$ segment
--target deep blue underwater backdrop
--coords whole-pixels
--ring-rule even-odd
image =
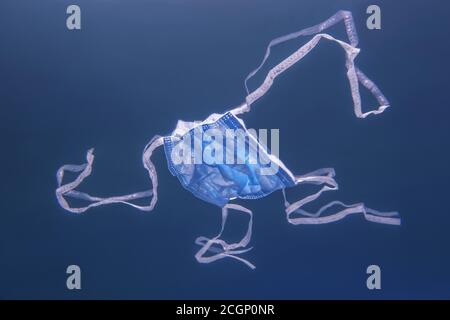
[[[443,1],[412,1],[200,0],[45,0],[37,1],[1,0],[0,7],[0,129],[1,148],[0,247],[0,298],[163,299],[186,298],[311,299],[450,298],[450,250],[449,167],[450,159],[449,56],[450,4]],[[359,67],[380,86],[393,106],[383,114],[362,119],[354,117],[342,50],[332,43],[323,43],[294,68],[281,76],[269,93],[255,104],[253,111],[243,117],[251,128],[280,128],[280,157],[296,175],[324,167],[335,167],[340,191],[324,196],[320,203],[336,199],[351,203],[361,201],[378,210],[398,210],[402,217],[402,227],[377,225],[356,215],[330,225],[292,226],[286,220],[280,191],[260,200],[243,203],[255,212],[253,249],[245,256],[258,267],[253,271],[231,258],[207,265],[196,263],[194,238],[218,233],[221,210],[189,194],[169,172],[161,149],[153,157],[159,176],[159,200],[154,211],[146,214],[121,204],[97,208],[78,216],[59,208],[54,194],[56,169],[64,163],[84,163],[87,148],[96,147],[93,174],[80,188],[98,195],[122,194],[147,189],[151,185],[141,162],[141,150],[154,134],[169,134],[178,120],[200,120],[215,112],[223,112],[244,100],[243,78],[259,63],[269,39],[322,22],[341,8],[354,12],[362,50],[356,61]],[[66,28],[66,8],[70,3],[81,6],[82,30],[70,31]],[[66,268],[73,263],[82,269],[82,290],[66,290]],[[382,30],[366,29],[366,7],[372,3],[381,6]],[[382,290],[366,289],[366,267],[372,264],[380,265]],[[300,39],[274,49],[271,66],[294,50],[306,39]],[[232,214],[227,236],[238,239],[245,230],[246,221]],[[342,23],[329,32],[343,39]],[[375,107],[375,101],[365,93],[364,107]],[[250,84],[254,88],[263,78],[264,72]],[[289,191],[293,199],[303,193],[296,189]]]

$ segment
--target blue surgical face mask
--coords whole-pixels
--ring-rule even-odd
[[[351,214],[361,214],[369,221],[397,225],[401,223],[397,212],[382,212],[367,208],[362,202],[348,205],[338,201],[334,201],[324,206],[316,212],[308,212],[304,206],[320,197],[321,193],[338,189],[334,169],[325,168],[301,175],[294,175],[281,161],[276,155],[270,153],[266,145],[257,141],[238,116],[250,110],[253,103],[264,95],[271,87],[275,78],[303,58],[323,39],[337,43],[345,52],[347,73],[354,105],[354,110],[357,117],[364,118],[369,115],[382,113],[390,104],[375,84],[362,73],[353,62],[359,51],[357,47],[358,40],[351,12],[340,11],[320,24],[276,39],[270,42],[263,60],[259,67],[248,75],[244,83],[248,93],[244,103],[223,114],[213,114],[203,121],[189,122],[179,121],[174,131],[166,137],[155,136],[144,149],[142,160],[152,182],[152,189],[127,195],[103,198],[90,195],[76,190],[83,180],[91,174],[94,157],[92,148],[87,152],[87,163],[80,165],[64,165],[58,171],[56,196],[59,203],[64,209],[76,213],[81,213],[93,207],[113,203],[123,203],[144,211],[152,211],[156,205],[158,180],[155,167],[151,160],[151,156],[155,149],[164,145],[168,166],[171,173],[178,178],[182,185],[197,197],[222,209],[222,224],[220,232],[213,238],[198,237],[195,242],[201,246],[195,257],[200,263],[209,263],[226,257],[238,260],[253,268],[253,264],[239,256],[251,249],[248,245],[251,239],[253,215],[251,210],[232,202],[238,199],[258,199],[278,190],[282,190],[287,220],[292,224],[316,224],[327,223],[339,220]],[[269,71],[263,83],[256,90],[248,92],[247,82],[263,65],[269,56],[271,47],[294,38],[310,35],[315,36],[290,56]],[[221,238],[230,209],[249,216],[248,230],[240,242],[229,243]],[[318,191],[290,204],[286,197],[285,188],[307,185],[319,186]],[[369,90],[381,105],[375,110],[362,113],[359,83]],[[318,33],[342,20],[348,35],[349,43],[334,38],[328,34]],[[227,143],[228,139],[223,140],[213,139],[212,132],[217,136],[230,137],[228,133],[237,131],[245,135],[244,144],[238,145],[239,135],[232,136],[233,143]],[[67,201],[67,197],[89,201],[88,206],[72,208]],[[80,173],[74,181],[63,184],[64,171]],[[137,205],[133,200],[150,197],[152,201],[147,205]],[[205,158],[204,150],[213,151]],[[229,154],[234,161],[227,161]],[[219,150],[225,150],[218,155]]]
[[[295,177],[282,165],[264,162],[264,164],[260,163],[262,159],[271,159],[266,147],[259,142],[248,131],[242,121],[229,111],[214,121],[204,123],[191,129],[182,135],[179,135],[186,123],[179,124],[173,135],[164,138],[164,147],[169,169],[172,174],[178,178],[182,185],[200,199],[221,207],[235,199],[258,199],[278,190],[295,185]],[[189,155],[197,156],[209,148],[215,150],[225,150],[220,157],[209,161],[202,158],[197,162],[189,156],[185,159],[175,150],[189,148]],[[205,137],[208,131],[213,131],[216,137],[221,136],[225,138],[219,141]],[[272,175],[261,170],[268,167],[277,168]],[[230,160],[226,161],[225,154],[237,155]],[[235,132],[244,133],[244,137],[233,134]],[[240,138],[244,140],[244,144],[238,142]],[[202,146],[195,151],[195,145]],[[181,143],[188,145],[180,148]],[[245,150],[238,152],[237,147]],[[258,156],[252,158],[252,154]]]

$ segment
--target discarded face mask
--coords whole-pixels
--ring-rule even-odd
[[[144,211],[152,211],[156,205],[158,183],[156,170],[151,160],[151,155],[156,148],[164,145],[165,152],[170,172],[179,179],[182,185],[197,197],[222,208],[222,221],[220,233],[213,238],[197,237],[196,244],[202,246],[195,256],[199,263],[208,263],[227,257],[241,261],[251,268],[256,267],[240,255],[252,249],[248,247],[252,233],[253,212],[241,205],[229,203],[236,199],[258,199],[280,189],[283,194],[287,219],[292,224],[319,224],[337,221],[351,214],[361,213],[369,221],[386,224],[399,225],[400,219],[397,212],[381,212],[368,208],[362,203],[347,205],[338,201],[332,201],[313,214],[305,210],[304,206],[316,199],[324,192],[338,189],[334,169],[325,168],[301,175],[294,175],[277,157],[270,153],[264,143],[257,142],[238,115],[249,111],[254,102],[263,96],[271,87],[275,78],[303,58],[323,39],[336,43],[345,51],[347,75],[349,81],[356,117],[364,118],[371,114],[381,114],[390,104],[375,84],[362,73],[354,64],[354,60],[361,49],[357,49],[358,39],[351,13],[347,11],[339,11],[324,22],[309,28],[274,39],[269,44],[264,57],[259,67],[250,73],[245,80],[246,94],[245,102],[223,114],[212,114],[204,122],[190,122],[178,121],[176,129],[167,137],[155,136],[144,149],[142,160],[152,182],[153,189],[128,195],[103,198],[94,196],[75,190],[85,178],[91,174],[94,157],[92,148],[87,153],[87,163],[80,165],[64,165],[57,172],[57,182],[56,197],[62,208],[75,213],[82,213],[90,208],[112,203],[122,203]],[[259,159],[252,158],[249,152],[243,152],[236,163],[208,163],[204,161],[181,161],[174,150],[188,137],[194,140],[193,144],[205,146],[212,141],[205,142],[205,132],[212,128],[226,135],[231,130],[239,130],[247,136],[244,145],[245,149],[258,148]],[[269,71],[264,81],[256,90],[249,92],[247,82],[259,71],[266,61],[273,46],[301,36],[314,36],[308,42]],[[221,238],[226,223],[229,208],[249,215],[248,229],[245,236],[238,243],[228,243]],[[311,184],[321,186],[319,191],[295,202],[291,203],[286,199],[285,189],[291,187]],[[381,105],[375,110],[362,113],[359,83],[369,90]],[[341,21],[344,22],[349,42],[345,42],[321,32]],[[86,207],[72,207],[67,203],[66,197],[84,200],[90,202]],[[80,173],[74,181],[63,184],[63,176],[65,171]],[[151,196],[150,204],[145,206],[134,204],[133,200]],[[233,155],[237,146],[226,144],[225,153]],[[262,173],[267,166],[277,168],[271,173]],[[333,214],[322,215],[325,211],[336,207]],[[190,150],[194,158],[198,154],[194,150]],[[183,147],[193,148],[191,142]]]

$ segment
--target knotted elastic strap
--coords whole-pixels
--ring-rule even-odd
[[[352,98],[354,105],[354,111],[357,117],[364,118],[371,114],[378,114],[383,112],[389,105],[388,101],[376,85],[361,71],[354,65],[354,60],[360,49],[356,48],[358,43],[358,39],[353,18],[351,13],[347,11],[339,11],[327,20],[315,26],[298,31],[272,40],[267,47],[265,55],[260,65],[247,76],[245,80],[245,87],[248,95],[244,104],[232,110],[235,115],[250,111],[251,105],[268,91],[272,85],[275,78],[299,61],[305,56],[319,43],[320,39],[325,39],[337,42],[346,51],[346,61],[347,75],[350,85]],[[248,80],[254,76],[264,65],[270,54],[272,47],[279,44],[301,36],[313,35],[316,34],[313,38],[299,49],[269,71],[263,83],[257,89],[250,93],[247,84]],[[361,82],[372,94],[377,100],[380,106],[375,110],[363,113],[361,105],[361,100],[358,82]],[[327,34],[317,34],[343,20],[344,22],[347,34],[350,44],[336,39]]]
[[[57,172],[57,182],[56,197],[61,207],[71,212],[78,213],[82,213],[90,208],[112,203],[122,203],[133,207],[143,211],[152,211],[157,201],[157,176],[155,168],[150,159],[153,151],[158,147],[163,144],[163,138],[159,136],[155,136],[144,149],[143,156],[143,161],[144,167],[148,170],[150,178],[152,182],[152,189],[127,195],[104,198],[100,197],[92,196],[86,193],[74,190],[92,173],[92,166],[94,159],[93,148],[88,150],[86,157],[87,163],[79,165],[63,165]],[[74,208],[70,206],[65,197],[75,198],[91,202],[88,206]],[[76,173],[81,172],[74,181],[64,184],[62,184],[65,171]],[[153,196],[149,206],[141,206],[132,203],[128,201]]]
[[[283,195],[286,208],[287,219],[289,223],[296,225],[301,224],[321,224],[333,222],[340,220],[351,214],[362,213],[366,220],[378,223],[396,225],[400,225],[401,221],[398,212],[382,212],[368,208],[362,203],[347,205],[339,201],[333,201],[319,209],[316,213],[311,213],[303,209],[303,206],[315,200],[324,192],[338,189],[338,185],[334,179],[334,170],[329,168],[314,171],[308,174],[296,177],[296,184],[326,184],[319,191],[311,195],[305,197],[291,204],[287,200],[284,188]],[[345,208],[336,212],[325,216],[321,216],[325,211],[334,206],[340,206]],[[300,217],[292,218],[293,213],[301,215]]]
[[[220,259],[228,257],[241,261],[254,270],[255,266],[253,264],[237,255],[247,252],[253,248],[245,248],[250,241],[252,233],[252,222],[253,216],[252,211],[242,206],[235,204],[227,204],[222,209],[222,218],[221,229],[218,235],[211,239],[204,237],[198,237],[195,241],[196,244],[202,246],[195,256],[198,262],[203,263],[210,263]],[[239,242],[230,244],[219,238],[223,233],[228,215],[228,209],[232,209],[249,214],[250,218],[246,235]],[[208,252],[216,253],[209,256],[204,256]],[[217,245],[221,246],[221,249],[213,247],[213,245]],[[240,248],[244,248],[246,249],[235,250]]]

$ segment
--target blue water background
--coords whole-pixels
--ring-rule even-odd
[[[0,137],[1,141],[0,256],[0,298],[115,299],[313,299],[450,298],[450,262],[449,162],[450,113],[448,92],[450,3],[439,1],[328,1],[145,0],[9,1],[0,2]],[[145,213],[119,205],[98,208],[79,216],[63,211],[54,197],[56,168],[65,163],[83,163],[87,149],[95,146],[94,172],[81,189],[99,195],[125,194],[149,188],[149,179],[141,163],[141,150],[154,134],[169,134],[178,120],[200,120],[215,112],[223,112],[244,100],[243,78],[259,63],[269,39],[318,23],[343,8],[354,12],[362,50],[356,61],[360,68],[379,85],[393,106],[384,113],[364,120],[354,117],[342,50],[335,45],[325,42],[290,71],[282,75],[271,90],[244,119],[249,128],[280,128],[281,159],[296,175],[324,167],[335,167],[340,190],[323,198],[321,203],[337,199],[350,203],[363,201],[371,208],[400,211],[402,227],[373,224],[356,215],[334,224],[314,226],[292,226],[286,220],[280,191],[260,200],[241,202],[254,211],[253,250],[245,256],[258,267],[253,271],[231,258],[207,265],[196,263],[194,239],[199,235],[214,236],[220,227],[220,209],[191,196],[168,171],[162,149],[154,157],[159,177],[159,200],[154,212]],[[77,3],[82,9],[82,31],[68,31],[65,25],[67,5]],[[365,27],[366,7],[376,3],[382,8],[382,30],[369,30]],[[82,291],[66,290],[66,268],[73,263],[82,269]],[[382,290],[371,291],[366,288],[366,268],[373,263],[382,269]],[[245,230],[245,219],[232,215],[227,236],[237,240]],[[305,38],[274,49],[272,65],[296,49]],[[375,101],[364,93],[365,108],[375,107]],[[329,32],[343,38],[342,23]],[[288,194],[294,199],[304,193],[296,188]],[[250,83],[253,88],[264,78],[264,72]]]

